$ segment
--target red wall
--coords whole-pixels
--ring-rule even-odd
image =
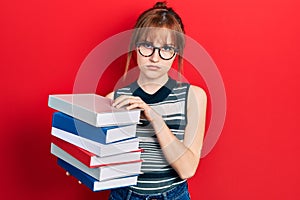
[[[214,149],[201,162],[196,175],[189,180],[192,199],[218,200],[223,199],[237,200],[246,199],[294,200],[300,198],[299,124],[299,110],[300,85],[297,79],[300,75],[299,4],[297,0],[263,0],[241,1],[237,0],[185,1],[170,0],[169,4],[180,13],[186,26],[186,32],[203,46],[215,61],[223,78],[227,96],[227,116],[222,134]],[[52,110],[46,106],[49,93],[71,93],[76,74],[82,62],[89,52],[102,41],[115,34],[131,28],[138,14],[153,4],[151,0],[109,1],[103,2],[98,0],[80,1],[63,0],[41,1],[25,1],[9,0],[0,2],[0,16],[1,113],[1,195],[9,199],[106,199],[108,192],[93,193],[73,179],[65,176],[63,171],[56,164],[54,156],[50,155],[50,134]],[[114,88],[108,77],[102,80],[108,86],[100,91],[104,94]],[[187,66],[185,73],[191,83],[201,85],[192,75],[188,75],[192,70]],[[117,61],[114,67],[118,67],[119,75],[122,74],[122,68]],[[107,74],[115,77],[114,70],[110,69]]]

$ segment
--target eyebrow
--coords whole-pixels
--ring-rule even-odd
[[[165,44],[164,44],[160,47],[171,46],[169,47],[174,47],[175,49],[175,44],[171,43],[173,44],[169,44],[167,43]],[[153,42],[145,40],[142,41],[138,43],[143,43],[143,42],[152,44],[154,47]]]

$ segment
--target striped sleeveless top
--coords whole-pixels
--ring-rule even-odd
[[[143,161],[141,170],[144,174],[139,175],[137,185],[129,187],[131,190],[143,194],[151,194],[163,192],[185,181],[181,179],[173,168],[168,163],[164,157],[153,128],[151,124],[146,120],[141,119],[140,124],[137,125],[137,136],[140,142],[140,146],[143,150],[141,157]],[[114,98],[116,98],[121,95],[138,96],[153,109],[161,115],[172,132],[179,140],[183,141],[184,136],[184,132],[187,122],[186,110],[187,108],[187,96],[190,85],[186,83],[178,83],[170,77],[166,84],[153,94],[149,94],[143,91],[139,86],[136,81],[126,87],[116,90]]]

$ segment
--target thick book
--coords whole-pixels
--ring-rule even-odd
[[[96,168],[90,168],[85,165],[75,158],[57,146],[55,144],[51,143],[51,153],[57,157],[63,160],[87,174],[100,181],[118,178],[122,177],[135,175],[140,174],[141,174],[141,159],[140,161],[123,164],[111,165],[104,166]]]
[[[94,168],[108,165],[121,164],[133,162],[137,162],[137,161],[141,160],[141,149],[139,149],[126,153],[102,157],[100,157],[86,150],[67,142],[60,139],[56,137],[52,136],[51,141],[53,143],[60,148],[71,155],[78,160],[87,166],[91,168]]]
[[[132,176],[124,177],[116,179],[112,179],[104,181],[99,181],[85,173],[73,166],[62,160],[58,158],[57,163],[58,165],[68,172],[83,184],[93,191],[95,192],[98,191],[108,190],[110,189],[124,187],[134,185],[136,185],[138,176]]]
[[[133,138],[116,142],[108,144],[103,144],[84,138],[69,132],[59,129],[52,127],[51,132],[52,135],[72,144],[95,154],[96,155],[101,157],[113,155],[120,154],[128,152],[133,151],[139,148],[139,139],[137,138]]]
[[[106,97],[101,96],[96,94],[58,94],[56,95],[49,95],[48,103],[49,107],[83,121],[97,127],[101,127],[118,125],[131,124],[138,124],[140,117],[140,109],[127,110],[126,108],[122,108],[118,109],[112,106],[112,100]]]
[[[127,125],[121,126],[97,127],[91,125],[87,123],[72,117],[61,112],[56,112],[53,114],[52,125],[53,127],[70,132],[82,137],[98,142],[104,144],[135,137],[136,135],[136,124]]]

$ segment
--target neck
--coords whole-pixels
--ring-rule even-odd
[[[140,87],[146,92],[150,94],[154,94],[157,91],[164,85],[165,85],[169,78],[167,73],[165,76],[164,76],[157,78],[153,79],[145,77],[144,76],[140,74],[138,79],[137,82]]]

